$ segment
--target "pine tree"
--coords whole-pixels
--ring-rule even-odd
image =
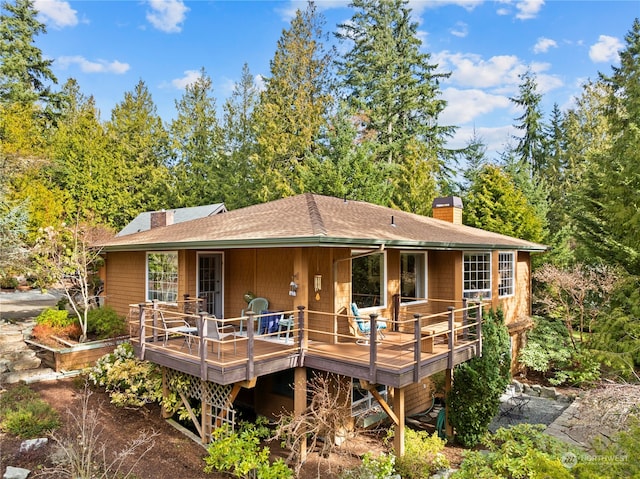
[[[233,92],[224,104],[223,143],[225,147],[222,153],[223,169],[227,174],[224,182],[220,186],[221,196],[220,201],[224,202],[229,210],[250,205],[253,199],[247,192],[251,191],[254,183],[253,175],[259,176],[259,172],[251,169],[250,159],[256,148],[256,143],[253,113],[259,101],[259,93],[253,77],[246,62],[243,67],[240,81],[235,84]]]
[[[174,153],[177,159],[173,172],[175,182],[174,189],[178,201],[172,206],[194,206],[220,202],[219,187],[224,183],[227,172],[221,171],[220,165],[222,133],[216,117],[216,106],[211,80],[202,69],[197,80],[187,86],[183,95],[176,103],[177,117],[171,122],[170,131]]]
[[[534,206],[530,204],[525,194],[517,188],[511,176],[497,166],[493,165],[485,165],[478,173],[472,183],[465,199],[464,222],[467,225],[535,242],[541,242],[544,236],[544,221],[536,212]]]
[[[121,179],[120,190],[121,194],[128,197],[121,210],[117,212],[118,218],[113,224],[118,227],[123,227],[140,212],[171,207],[167,184],[169,184],[167,164],[169,159],[168,135],[160,118],[157,114],[156,107],[145,83],[140,79],[132,92],[126,92],[123,101],[116,105],[111,113],[111,119],[106,125],[109,143],[107,150],[118,166],[118,171],[127,172]]]
[[[621,264],[630,274],[640,275],[640,237],[637,233],[640,228],[640,217],[638,206],[640,202],[640,21],[635,19],[631,31],[625,36],[626,46],[620,53],[620,67],[612,67],[612,76],[601,75],[601,79],[609,90],[605,112],[612,141],[610,147],[594,155],[594,159],[585,170],[578,197],[580,201],[576,214],[578,226],[578,236],[585,246],[590,257],[598,258],[610,264]]]
[[[34,43],[35,37],[42,33],[46,33],[46,26],[37,19],[38,12],[34,7],[34,0],[16,0],[15,3],[3,2],[2,7],[4,12],[0,17],[0,103],[7,103],[17,102],[22,103],[33,103],[39,100],[47,101],[51,96],[50,86],[58,81],[50,68],[54,60],[43,58],[42,52]]]
[[[530,169],[532,175],[536,175],[546,167],[544,135],[544,125],[542,121],[543,116],[540,104],[543,96],[537,92],[537,86],[535,74],[529,71],[519,76],[522,82],[519,88],[519,96],[510,98],[513,103],[524,110],[523,114],[515,120],[519,122],[513,126],[524,133],[522,137],[515,137],[518,141],[515,152],[520,160],[529,165]]]
[[[258,174],[254,176],[256,182],[254,189],[256,200],[261,202],[306,191],[301,181],[299,168],[309,156],[314,154],[317,147],[317,140],[326,124],[326,115],[331,102],[329,92],[329,79],[330,55],[324,50],[322,28],[324,21],[313,3],[309,3],[305,11],[298,10],[289,30],[284,30],[278,42],[277,49],[270,65],[271,76],[265,79],[266,84],[254,117],[256,130],[257,152],[252,159]]]
[[[435,186],[443,177],[445,160],[450,157],[444,146],[445,138],[453,133],[453,128],[438,125],[438,117],[446,105],[439,95],[439,81],[449,75],[434,72],[438,66],[430,63],[430,55],[420,51],[421,42],[417,34],[417,24],[411,20],[411,11],[406,0],[356,0],[351,4],[356,10],[350,21],[339,25],[338,39],[350,48],[338,64],[338,69],[346,96],[352,108],[360,114],[362,135],[375,141],[376,149],[372,161],[398,165],[397,171],[398,177],[389,178],[394,193],[392,203],[398,206],[409,207],[420,195],[430,208],[430,199],[436,195]],[[402,177],[405,173],[417,175],[412,184],[407,184]]]

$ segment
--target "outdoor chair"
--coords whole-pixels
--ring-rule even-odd
[[[364,341],[360,344],[368,344],[371,335],[370,326],[370,319],[362,316],[355,302],[350,304],[353,315],[353,323],[355,323],[351,328],[354,335],[363,337]],[[377,319],[376,326],[376,331],[378,340],[384,339],[384,335],[382,331],[387,328],[387,324],[385,318]]]
[[[188,346],[189,352],[191,352],[191,344],[192,336],[197,334],[198,330],[197,327],[193,326],[183,317],[174,317],[166,318],[164,311],[157,311],[161,320],[164,331],[164,337],[163,346],[167,346],[170,335],[177,334],[184,337],[184,342],[182,347]]]
[[[221,342],[226,338],[233,337],[236,332],[234,326],[230,324],[222,325],[218,319],[215,316],[211,315],[205,318],[204,332],[204,336],[213,341],[209,341],[212,345],[212,352],[215,352],[215,345],[218,344],[218,352],[217,354],[219,360],[221,356],[222,345]],[[234,354],[237,354],[237,345],[235,340],[233,340]]]
[[[240,330],[240,334],[242,333],[243,329],[244,318],[246,317],[246,313],[250,311],[257,315],[262,314],[262,312],[268,310],[269,303],[267,299],[260,297],[256,297],[249,302],[246,308],[241,311]]]

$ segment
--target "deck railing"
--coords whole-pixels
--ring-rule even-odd
[[[320,357],[344,364],[359,362],[368,366],[368,380],[377,382],[378,370],[391,371],[412,368],[414,382],[418,382],[423,375],[421,365],[429,358],[446,356],[447,369],[455,365],[456,352],[473,347],[476,355],[481,355],[482,335],[481,327],[482,305],[463,303],[463,307],[448,306],[446,310],[424,315],[414,303],[412,308],[401,309],[391,318],[385,318],[387,328],[382,331],[384,339],[379,338],[376,326],[381,319],[377,314],[370,314],[368,318],[371,336],[358,335],[349,330],[350,315],[307,310],[301,307],[294,311],[283,311],[276,314],[293,321],[282,328],[263,334],[259,334],[261,322],[270,319],[275,313],[255,314],[249,313],[244,317],[217,319],[220,332],[233,325],[236,333],[216,339],[206,334],[205,322],[211,319],[207,313],[182,312],[179,308],[156,302],[133,305],[130,324],[132,340],[138,348],[138,356],[144,359],[149,350],[158,351],[195,366],[202,378],[207,378],[207,368],[212,367],[222,371],[240,367],[246,369],[246,379],[256,377],[256,363],[288,357],[291,365],[302,366],[308,356]],[[166,327],[161,318],[177,321],[186,321],[192,329],[182,331]],[[310,324],[323,326],[311,328]],[[239,334],[241,322],[243,333]]]

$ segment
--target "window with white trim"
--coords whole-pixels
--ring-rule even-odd
[[[178,256],[177,252],[156,252],[147,254],[147,289],[146,293],[147,301],[157,300],[163,302],[176,303],[178,296]]]
[[[499,297],[510,296],[515,293],[515,271],[514,252],[500,252],[498,262],[499,277],[498,292]]]
[[[386,286],[385,253],[376,253],[357,256],[365,252],[353,250],[352,263],[352,300],[359,308],[382,307],[386,307]]]
[[[491,252],[465,252],[463,259],[463,297],[473,299],[487,299],[491,298]]]
[[[401,298],[402,302],[405,303],[427,299],[427,254],[423,252],[400,252],[400,276]]]

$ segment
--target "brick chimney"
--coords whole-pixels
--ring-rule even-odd
[[[454,196],[448,196],[446,197],[440,197],[433,200],[432,207],[432,214],[433,218],[442,220],[457,224],[462,224],[462,218],[463,204],[461,198]]]
[[[163,210],[161,211],[157,211],[151,212],[150,221],[150,228],[152,229],[165,226],[172,225],[174,222],[174,211],[169,211]]]

